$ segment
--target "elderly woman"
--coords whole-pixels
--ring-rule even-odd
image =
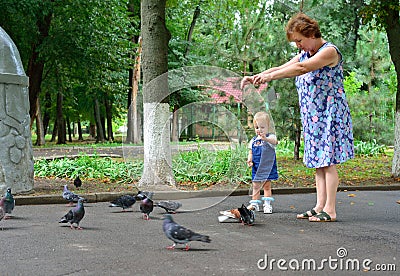
[[[257,85],[279,79],[294,77],[298,93],[304,138],[304,162],[307,167],[315,169],[315,176],[317,197],[315,206],[308,211],[297,215],[297,219],[307,219],[311,222],[329,222],[336,221],[336,196],[339,179],[336,165],[354,157],[354,149],[351,117],[343,86],[342,54],[335,45],[323,39],[317,22],[303,13],[298,13],[287,23],[286,32],[288,40],[296,43],[301,52],[289,61],[281,66],[271,68],[256,75],[244,77],[241,82],[241,88],[251,83]]]

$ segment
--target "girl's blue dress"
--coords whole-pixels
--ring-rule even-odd
[[[260,139],[256,136],[251,139],[250,143],[253,157],[252,176],[252,181],[259,182],[263,182],[269,180],[278,180],[278,175],[276,157],[275,148],[269,143]],[[268,133],[267,137],[270,135]]]

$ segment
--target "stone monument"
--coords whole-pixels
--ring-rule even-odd
[[[29,80],[24,71],[18,50],[8,34],[0,27],[0,196],[3,196],[9,186],[12,190],[13,194],[32,190],[33,186],[34,176],[32,145],[30,127],[28,80]]]

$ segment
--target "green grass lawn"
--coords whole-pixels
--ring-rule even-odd
[[[84,183],[81,191],[87,193],[93,192],[128,191],[132,189],[140,178],[143,170],[143,159],[131,160],[126,162],[122,159],[98,157],[90,157],[83,155],[75,159],[64,158],[52,161],[35,161],[35,191],[43,188],[42,193],[58,193],[65,183],[72,183],[73,178],[79,174]],[[173,169],[178,188],[184,190],[250,188],[251,184],[251,169],[246,166],[247,152],[246,147],[224,150],[212,151],[199,147],[196,151],[184,152],[174,155]],[[393,151],[387,150],[381,153],[371,155],[359,154],[354,158],[338,166],[341,187],[394,185],[399,183],[398,179],[392,179],[391,174],[392,159]],[[301,160],[295,160],[290,155],[277,150],[277,158],[279,179],[273,182],[273,188],[296,187],[315,187],[314,175],[316,170],[307,168]]]

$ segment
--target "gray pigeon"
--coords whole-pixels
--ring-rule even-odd
[[[76,225],[76,229],[80,230],[83,229],[83,228],[79,226],[80,222],[83,218],[85,214],[84,204],[83,206],[84,199],[82,198],[81,197],[78,201],[77,205],[73,208],[64,216],[63,216],[59,222],[60,223],[70,223],[70,227],[71,229],[75,229],[75,226],[73,225]]]
[[[140,210],[143,214],[143,219],[148,220],[150,219],[149,216],[151,212],[152,212],[154,208],[154,204],[152,199],[153,193],[151,192],[146,195],[142,194],[140,194],[144,197],[141,201],[140,206]]]
[[[189,241],[199,241],[209,243],[212,241],[208,236],[196,233],[176,223],[173,219],[171,214],[165,214],[163,218],[163,230],[165,234],[168,238],[174,242],[172,246],[168,246],[167,249],[174,249],[177,243],[181,244],[185,244],[184,250],[189,250]]]
[[[4,219],[8,219],[13,210],[15,206],[15,200],[11,192],[11,188],[8,188],[4,197],[5,198],[4,205],[4,212],[6,213],[6,217],[5,215]]]
[[[65,184],[64,187],[62,195],[64,199],[68,201],[69,202],[69,206],[72,206],[73,204],[73,202],[78,202],[78,201],[81,197],[78,195],[69,190],[67,184]]]
[[[160,201],[155,204],[155,206],[163,208],[167,213],[175,213],[176,210],[182,206],[182,203],[174,201]]]
[[[136,197],[131,195],[123,195],[110,202],[109,208],[110,207],[121,207],[125,212],[125,209],[130,208],[134,205],[136,201]]]

